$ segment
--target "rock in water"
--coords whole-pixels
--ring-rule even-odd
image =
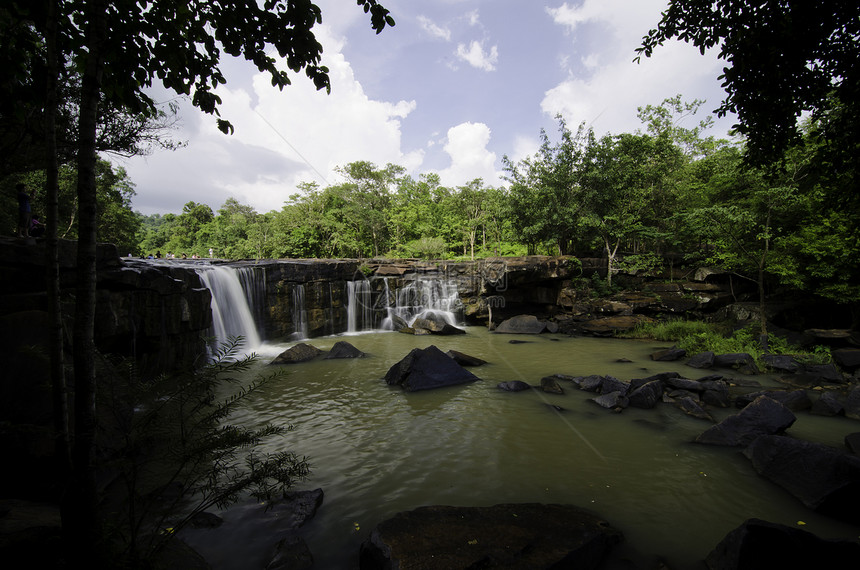
[[[303,343],[299,343],[277,356],[271,363],[272,365],[290,364],[307,361],[317,357],[322,351],[314,346]]]
[[[447,352],[446,354],[462,366],[480,366],[487,363],[485,360],[469,355],[463,353],[452,349]]]
[[[596,569],[613,546],[622,540],[622,534],[597,516],[571,505],[544,504],[504,504],[488,507],[428,506],[400,513],[378,525],[361,547],[360,570],[390,568],[563,568]]]
[[[761,436],[752,442],[744,452],[758,473],[785,489],[800,500],[806,506],[818,512],[852,524],[860,524],[860,458],[822,444],[798,440],[784,436]]]
[[[479,379],[435,346],[435,344],[423,349],[415,348],[398,363],[391,367],[385,377],[386,383],[390,385],[398,385],[410,392],[438,388],[471,382]]]
[[[496,327],[495,332],[500,333],[525,334],[541,334],[545,329],[547,324],[543,321],[539,321],[534,315],[519,315],[506,320],[501,323]]]
[[[334,344],[332,348],[325,357],[325,359],[352,358],[358,358],[366,356],[364,352],[361,351],[346,341],[339,341]]]
[[[857,560],[860,555],[860,546],[856,542],[845,540],[825,540],[803,530],[757,519],[749,519],[728,534],[706,558],[707,569],[716,570],[735,570],[743,568],[833,568],[850,567],[850,560]]]
[[[729,446],[748,445],[757,437],[764,435],[773,435],[782,433],[794,423],[796,416],[784,405],[766,396],[759,396],[756,400],[744,408],[739,413],[728,417],[699,435],[695,441],[704,444]]]

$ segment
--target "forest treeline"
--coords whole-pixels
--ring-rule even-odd
[[[667,257],[717,264],[764,286],[790,286],[844,301],[860,300],[860,245],[855,221],[857,201],[852,173],[830,165],[820,122],[807,121],[803,138],[778,161],[759,167],[746,163],[743,143],[706,136],[711,119],[696,120],[701,101],[686,102],[679,96],[638,109],[643,127],[635,132],[598,137],[584,125],[573,130],[559,117],[557,133],[542,133],[538,152],[518,162],[504,157],[506,186],[492,187],[477,179],[458,187],[444,187],[436,173],[410,177],[401,166],[354,162],[339,168],[345,182],[325,187],[303,182],[279,210],[261,213],[231,197],[216,209],[205,203],[188,202],[181,212],[145,216],[132,211],[133,185],[124,170],[101,160],[97,168],[99,239],[116,243],[122,255],[209,256],[232,259],[291,258],[368,258],[372,257],[465,258],[530,254],[567,254],[607,258],[611,274],[620,269],[658,269]],[[74,168],[61,168],[60,231],[64,237],[75,238]],[[27,182],[39,187],[41,173],[34,171]]]

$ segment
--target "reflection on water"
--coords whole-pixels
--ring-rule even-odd
[[[290,366],[288,374],[264,386],[233,421],[250,425],[268,421],[296,426],[268,450],[287,449],[309,457],[313,474],[300,488],[323,488],[326,497],[316,517],[302,531],[319,568],[356,568],[359,546],[375,525],[401,511],[432,504],[482,506],[512,502],[567,503],[591,509],[624,533],[626,539],[618,553],[648,568],[658,555],[675,568],[695,568],[726,533],[751,516],[791,526],[804,521],[804,528],[823,537],[857,537],[859,530],[813,514],[785,492],[756,475],[740,451],[689,443],[711,424],[687,416],[666,403],[651,410],[627,409],[619,415],[588,401],[594,395],[568,387],[564,396],[534,391],[507,393],[495,388],[500,381],[522,380],[536,386],[542,376],[558,373],[573,375],[610,374],[624,381],[674,369],[693,379],[705,374],[677,363],[652,362],[648,357],[658,343],[569,337],[494,335],[477,326],[456,337],[414,336],[385,332],[352,335],[345,339],[370,356],[362,359],[320,360]],[[412,349],[434,344],[444,351],[454,348],[490,362],[472,370],[483,381],[435,391],[407,393],[383,383],[384,373]],[[202,551],[216,570],[263,567],[271,554],[269,547],[282,537],[257,528],[247,507],[224,512],[225,524],[220,531],[194,531],[187,540]],[[849,420],[817,417],[801,412],[789,434],[837,446],[858,426]],[[260,371],[267,371],[265,364],[290,344],[270,344],[262,346]],[[343,337],[330,337],[307,341],[325,351]],[[718,420],[735,410],[715,410]],[[764,385],[774,385],[771,378],[757,377]],[[509,344],[513,338],[529,341],[523,344]]]

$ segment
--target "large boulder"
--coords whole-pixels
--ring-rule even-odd
[[[758,397],[764,395],[783,404],[793,411],[809,410],[813,405],[806,391],[801,389],[790,391],[784,390],[760,391],[737,396],[735,400],[735,404],[738,408],[742,408],[748,405]]]
[[[687,362],[688,366],[699,369],[709,369],[713,367],[716,355],[711,350],[693,355]]]
[[[713,366],[720,368],[732,368],[744,374],[758,374],[758,369],[755,360],[749,353],[730,353],[728,354],[722,354],[714,356]]]
[[[628,395],[629,406],[633,407],[649,409],[654,407],[661,399],[664,385],[661,380],[652,380],[630,392]]]
[[[451,349],[446,354],[462,366],[480,366],[487,363],[485,360]]]
[[[659,350],[651,354],[650,358],[655,361],[676,361],[686,356],[687,352],[685,349],[679,348],[676,346],[673,347]]]
[[[364,357],[366,354],[351,344],[345,341],[338,341],[333,346],[329,352],[325,357],[325,359],[357,358]]]
[[[748,445],[756,438],[763,435],[772,435],[782,433],[794,423],[796,416],[784,405],[766,396],[760,396],[738,413],[728,417],[699,435],[695,440],[698,443],[713,445],[733,446]]]
[[[314,346],[304,343],[299,343],[278,355],[270,364],[277,365],[291,364],[308,361],[317,357],[322,351]]]
[[[782,436],[761,436],[753,441],[744,451],[744,455],[749,458],[755,470],[761,475],[780,486],[799,499],[806,506],[816,511],[853,524],[860,524],[860,458],[822,444],[804,441]]]
[[[399,385],[409,392],[432,389],[471,382],[479,379],[440,350],[434,344],[424,349],[414,348],[406,357],[390,368],[385,377],[386,383],[390,385]]]
[[[860,544],[854,541],[842,540],[826,540],[804,530],[757,519],[749,519],[728,534],[708,555],[705,562],[709,570],[734,570],[764,568],[787,569],[840,568],[850,567],[850,560],[860,560]]]
[[[496,327],[495,333],[522,334],[541,334],[545,329],[547,324],[543,321],[539,321],[534,315],[520,315],[505,320]]]
[[[597,516],[571,505],[504,504],[488,507],[429,506],[399,513],[378,525],[360,548],[360,570],[403,568],[526,568],[532,569],[559,568],[596,569],[614,545],[622,540],[622,534]]]
[[[517,380],[513,380],[499,383],[496,387],[503,391],[516,392],[523,391],[531,389],[531,386],[527,383],[523,381]]]

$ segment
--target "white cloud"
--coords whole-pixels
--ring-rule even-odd
[[[468,47],[464,44],[458,45],[456,54],[458,58],[468,63],[474,67],[486,71],[493,71],[498,60],[498,50],[497,46],[492,46],[488,52],[485,51],[483,41],[473,40]]]
[[[438,25],[428,18],[424,16],[418,16],[417,20],[421,28],[432,36],[449,42],[451,38],[451,33],[450,29]]]
[[[492,186],[500,184],[499,173],[495,169],[496,154],[487,149],[491,134],[490,128],[486,124],[480,123],[465,122],[450,128],[447,133],[447,141],[444,146],[444,150],[451,158],[450,166],[440,171],[439,175],[444,185],[453,187],[464,185],[477,178],[481,178],[488,185]]]
[[[700,55],[697,49],[680,42],[670,42],[660,48],[653,58],[643,58],[640,64],[634,63],[635,51],[645,33],[659,21],[661,11],[666,5],[665,0],[643,0],[633,3],[620,0],[586,0],[582,5],[572,6],[566,3],[556,9],[548,10],[556,23],[575,33],[580,64],[579,69],[571,69],[569,77],[545,93],[541,108],[547,115],[563,114],[571,128],[575,128],[582,122],[592,126],[598,134],[632,132],[641,127],[636,115],[638,106],[658,104],[667,98],[680,93],[686,100],[707,99],[698,120],[718,106],[723,94],[715,78],[720,74],[723,64],[712,54]],[[719,124],[723,132],[714,131],[719,136],[723,136],[732,119],[728,118]]]
[[[217,91],[222,100],[220,115],[235,125],[235,134],[227,136],[217,131],[214,119],[205,116],[200,130],[189,142],[189,147],[175,153],[160,153],[147,161],[137,161],[127,166],[139,190],[134,205],[144,213],[165,212],[165,205],[147,208],[150,197],[170,198],[169,194],[180,195],[167,211],[178,211],[189,200],[206,203],[216,210],[230,195],[262,212],[280,208],[300,182],[316,182],[322,186],[340,182],[335,169],[352,161],[366,160],[381,166],[391,162],[414,172],[423,162],[424,150],[405,152],[401,149],[401,123],[417,106],[416,101],[389,102],[368,97],[341,52],[343,41],[332,36],[327,27],[316,28],[318,38],[325,47],[323,64],[328,66],[332,86],[331,95],[317,90],[304,75],[292,74],[293,83],[282,91],[272,87],[268,75],[256,73],[249,85],[224,86]],[[153,171],[162,163],[176,169],[169,177],[171,188],[152,189],[149,178],[165,179],[165,173]]]

